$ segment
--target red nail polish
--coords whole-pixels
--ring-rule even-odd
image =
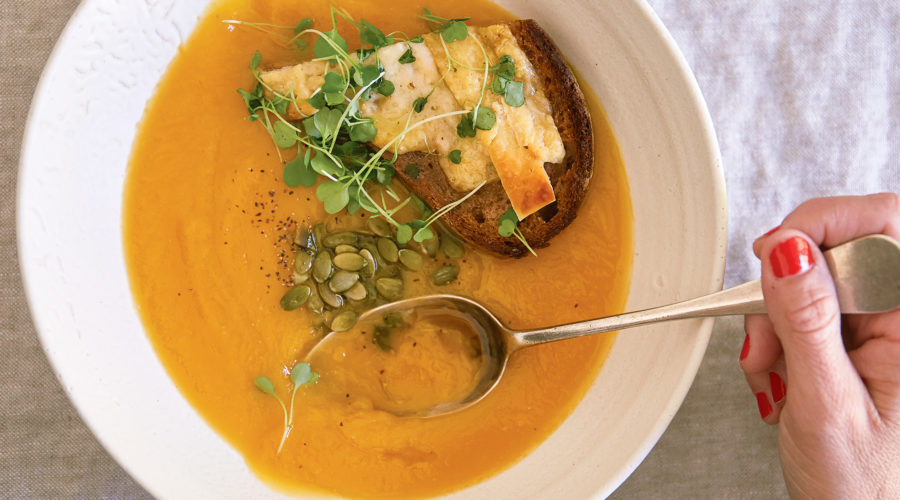
[[[813,265],[813,258],[809,243],[804,239],[800,237],[794,236],[778,244],[771,252],[769,256],[770,264],[776,277],[781,278],[788,276],[792,276],[809,270]]]
[[[768,400],[767,396],[764,392],[760,392],[755,394],[757,401],[759,410],[761,418],[764,419],[770,415],[772,411],[772,407]]]
[[[749,352],[750,347],[749,340],[749,335],[745,335],[745,339],[743,345],[740,355],[740,360],[743,361],[747,356]]]
[[[763,233],[763,237],[769,236],[773,234],[782,227],[780,226],[782,225],[778,225],[768,231],[764,234]]]
[[[785,398],[786,392],[786,386],[782,378],[778,374],[774,372],[770,372],[769,375],[773,402],[777,403],[781,402]]]

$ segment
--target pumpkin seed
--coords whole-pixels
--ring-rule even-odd
[[[384,260],[377,248],[376,244],[371,242],[367,242],[362,245],[363,249],[368,250],[375,260],[377,265],[375,266],[376,270],[385,264]]]
[[[366,229],[329,233],[324,223],[297,228],[293,242],[300,247],[295,255],[293,279],[295,285],[281,298],[281,306],[287,310],[296,309],[304,305],[315,314],[315,321],[323,329],[329,328],[334,331],[347,331],[357,323],[360,312],[388,301],[400,300],[405,295],[404,270],[421,271],[424,266],[424,255],[435,259],[440,251],[450,259],[463,258],[464,248],[460,240],[443,229],[432,237],[422,242],[411,241],[407,244],[397,245],[391,225],[383,218],[367,219]],[[456,280],[461,269],[456,265],[445,265],[429,275],[433,284],[440,286]]]
[[[440,243],[440,249],[448,258],[455,259],[463,258],[464,253],[464,249],[461,243],[454,237],[446,233],[443,233]]]
[[[344,244],[342,244],[335,247],[335,253],[338,254],[351,253],[355,253],[359,251],[355,246]]]
[[[331,276],[333,268],[331,255],[326,250],[317,255],[313,262],[312,271],[312,275],[317,282],[322,283],[326,281]]]
[[[362,302],[363,307],[367,309],[374,307],[379,299],[377,290],[375,284],[372,282],[366,282],[364,283],[367,295],[366,297]]]
[[[421,254],[426,254],[426,251],[422,243],[416,242],[415,240],[411,240],[403,245],[398,245],[402,248],[408,248],[416,251]]]
[[[311,294],[306,304],[308,308],[312,311],[317,314],[322,314],[324,307],[324,303],[316,291],[314,287],[310,289]]]
[[[386,351],[391,349],[390,340],[391,334],[393,329],[384,325],[376,325],[374,329],[373,336],[373,342],[382,350]]]
[[[387,264],[382,266],[376,274],[380,278],[386,277],[389,278],[402,278],[402,272],[399,266]]]
[[[298,251],[295,257],[294,268],[297,273],[307,273],[310,271],[314,257],[310,253],[302,249]]]
[[[335,332],[343,332],[351,329],[357,323],[358,315],[353,311],[343,311],[334,316],[331,322],[331,329]]]
[[[323,327],[327,325],[330,331],[330,325],[332,321],[336,314],[336,312],[331,310],[325,310],[320,316],[319,325],[323,326]]]
[[[382,237],[392,237],[392,231],[390,226],[388,222],[381,218],[370,218],[367,222],[368,228],[375,234]]]
[[[346,297],[352,300],[359,301],[364,299],[367,297],[368,293],[365,287],[362,282],[356,282],[353,286],[344,293]]]
[[[394,263],[398,261],[398,248],[395,242],[387,238],[382,237],[377,240],[376,244],[379,252],[384,259],[389,262]]]
[[[423,260],[421,254],[409,249],[401,249],[398,253],[398,257],[400,262],[409,269],[413,271],[417,271],[421,269],[423,264]]]
[[[304,285],[296,286],[287,291],[281,298],[280,304],[283,309],[288,311],[296,309],[302,305],[309,299],[311,291],[309,287]]]
[[[360,251],[358,255],[364,259],[365,263],[364,267],[360,269],[360,274],[362,278],[369,279],[373,277],[376,270],[378,266],[375,258],[372,254],[368,249],[365,248]]]
[[[342,270],[335,272],[329,283],[330,290],[336,293],[340,293],[348,290],[359,281],[359,274]]]
[[[311,229],[307,226],[298,226],[294,238],[293,243],[301,247],[308,248],[313,247],[314,250],[315,245],[313,240],[314,238]]]
[[[336,267],[348,271],[358,271],[366,266],[367,262],[365,258],[358,253],[340,253],[334,257],[333,262]]]
[[[356,233],[348,231],[342,231],[344,232],[333,233],[326,236],[322,241],[325,247],[334,248],[340,245],[351,245],[357,243],[358,237]]]
[[[457,278],[460,270],[459,266],[455,265],[447,265],[438,269],[432,273],[431,278],[432,284],[440,286],[445,285]]]
[[[440,239],[436,233],[432,238],[423,241],[421,244],[427,255],[432,258],[436,257],[440,244]]]
[[[324,303],[334,308],[340,308],[343,304],[343,298],[339,295],[332,291],[327,284],[323,283],[318,283],[318,291],[319,295]]]
[[[313,237],[312,235],[313,242],[317,247],[322,244],[323,240],[328,234],[326,227],[323,223],[316,223],[313,228]]]
[[[403,318],[401,314],[397,312],[391,312],[384,315],[383,320],[386,327],[393,328],[398,328],[404,326],[404,322]]]
[[[400,299],[403,295],[403,281],[396,278],[379,278],[375,283],[378,293],[387,299],[392,301]]]

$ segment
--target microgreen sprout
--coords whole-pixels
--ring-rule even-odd
[[[529,244],[521,231],[518,227],[518,217],[513,209],[510,209],[500,217],[498,223],[498,232],[501,236],[506,237],[515,236],[525,247],[532,255],[537,256],[537,254]]]
[[[283,151],[297,151],[284,162],[283,179],[288,186],[316,187],[316,196],[329,214],[345,210],[352,215],[361,209],[377,217],[382,217],[396,228],[399,242],[423,241],[432,237],[431,224],[477,191],[480,185],[461,198],[420,219],[402,224],[393,217],[411,198],[401,199],[391,186],[400,145],[409,132],[429,122],[456,116],[460,119],[457,133],[462,137],[474,137],[477,130],[490,130],[497,120],[493,110],[482,105],[490,71],[512,77],[516,71],[510,57],[491,66],[486,51],[476,36],[471,37],[485,57],[482,67],[468,69],[483,72],[481,94],[471,109],[446,112],[412,122],[414,114],[422,111],[435,89],[460,63],[452,59],[446,44],[467,39],[469,34],[464,18],[449,19],[434,15],[427,8],[421,17],[438,33],[448,59],[448,68],[427,94],[414,100],[405,128],[375,152],[369,146],[378,134],[374,120],[360,115],[360,103],[373,98],[373,93],[390,96],[395,90],[380,61],[378,49],[396,43],[396,33],[386,34],[364,19],[356,20],[343,10],[331,7],[331,29],[326,31],[314,29],[312,19],[304,19],[294,26],[282,26],[226,20],[230,24],[248,26],[277,35],[299,46],[306,36],[314,36],[312,50],[316,60],[326,62],[322,85],[306,99],[298,100],[291,89],[281,94],[267,85],[261,76],[262,55],[254,52],[249,65],[257,83],[252,91],[238,90],[248,110],[250,120],[260,122],[270,135],[280,159]],[[360,49],[351,53],[347,41],[337,32],[338,17],[351,23],[359,33]],[[411,44],[424,42],[423,37],[407,39],[407,49],[400,58],[403,65],[416,61]],[[461,163],[461,152],[455,149],[447,156],[452,163]],[[304,102],[315,110],[310,116],[300,111]],[[405,173],[412,178],[418,177],[419,170],[408,168]],[[277,30],[287,30],[291,35],[281,34]]]
[[[409,164],[404,167],[404,173],[408,176],[413,179],[417,179],[420,174],[420,169],[418,165],[414,164]]]
[[[391,338],[394,331],[404,328],[409,326],[397,312],[385,314],[381,322],[375,325],[373,335],[373,343],[382,350],[387,351],[391,350]]]
[[[294,411],[294,402],[297,391],[301,386],[308,385],[316,382],[319,377],[317,373],[311,370],[309,363],[302,362],[296,364],[290,373],[290,378],[293,384],[293,389],[291,395],[289,406],[286,406],[283,401],[275,392],[273,382],[268,378],[264,376],[259,376],[254,380],[254,384],[260,391],[273,397],[277,400],[283,411],[284,417],[284,428],[281,440],[276,453],[279,454],[293,427]]]
[[[414,195],[410,195],[409,199],[411,203],[424,218],[430,217],[433,211],[422,199]]]
[[[416,61],[416,58],[413,53],[410,45],[407,49],[398,60],[399,63],[404,64],[410,64]]]
[[[457,135],[462,138],[471,137],[476,137],[476,128],[484,130],[490,130],[496,121],[496,117],[493,111],[487,108],[483,108],[482,105],[487,84],[487,79],[490,67],[487,53],[483,45],[474,35],[471,39],[477,44],[481,51],[483,56],[483,72],[482,85],[478,101],[468,115],[461,118],[457,126]],[[446,39],[442,36],[441,43],[448,61],[448,72],[451,70],[456,71],[456,65],[462,64],[453,59],[447,46]],[[475,71],[480,69],[466,66],[467,69]],[[435,17],[431,15],[429,10],[425,8],[427,16]],[[465,19],[452,20],[462,24]],[[446,76],[446,72],[442,76],[438,83]],[[426,16],[419,16],[425,18]]]
[[[398,226],[397,235],[397,239],[398,243],[404,244],[412,240],[420,242],[433,238],[434,234],[429,228],[431,225],[444,215],[461,204],[483,187],[487,181],[483,181],[463,197],[442,207],[429,215],[424,220],[420,219],[415,219],[408,223]]]
[[[287,44],[292,44],[302,51],[307,49],[308,45],[307,41],[301,38],[301,35],[313,26],[313,20],[309,18],[303,18],[295,26],[285,26],[266,23],[258,23],[235,20],[222,20],[224,24],[245,26],[256,29],[281,39]],[[288,31],[292,32],[293,36],[286,35],[281,31]]]
[[[425,14],[418,16],[423,20],[427,21],[434,31],[440,33],[442,38],[445,42],[449,42],[465,40],[468,35],[468,29],[464,22],[470,19],[469,17],[449,19],[434,15],[428,8],[424,8]]]
[[[514,80],[516,72],[514,59],[509,55],[502,55],[496,64],[490,67],[489,70],[496,75],[491,86],[492,91],[496,94],[504,96],[505,103],[512,107],[518,107],[524,105],[524,86],[523,82]]]

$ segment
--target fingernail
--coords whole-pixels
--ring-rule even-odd
[[[786,393],[786,388],[785,384],[783,380],[778,374],[774,372],[770,372],[769,375],[770,382],[773,401],[776,403],[780,403],[785,397]]]
[[[749,352],[750,347],[749,340],[749,335],[745,335],[745,339],[743,345],[740,355],[740,361],[743,361],[747,356]]]
[[[788,276],[792,276],[809,270],[813,265],[813,258],[809,243],[804,239],[798,236],[794,236],[778,244],[771,252],[769,256],[770,264],[776,277],[781,278]]]
[[[781,225],[778,225],[768,231],[761,236],[764,237],[769,236],[771,235],[781,228]]]
[[[759,410],[761,418],[764,419],[770,415],[772,411],[772,407],[768,400],[767,396],[764,392],[760,392],[755,394],[757,401]]]

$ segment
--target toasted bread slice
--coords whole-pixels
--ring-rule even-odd
[[[540,77],[543,93],[549,98],[553,119],[565,146],[566,158],[562,163],[544,165],[556,196],[555,202],[520,221],[519,227],[529,244],[535,248],[547,247],[550,240],[574,220],[593,172],[593,132],[590,116],[584,96],[572,72],[549,35],[533,19],[510,22],[509,26],[519,45]],[[443,222],[470,243],[494,253],[515,257],[525,256],[527,249],[513,237],[503,237],[498,232],[499,219],[511,206],[503,187],[498,181],[486,185],[470,198],[442,218]],[[396,174],[408,187],[432,207],[441,207],[466,195],[451,188],[436,156],[416,151],[399,155],[395,164]],[[415,179],[405,173],[405,165],[414,164],[419,167],[419,174]]]

